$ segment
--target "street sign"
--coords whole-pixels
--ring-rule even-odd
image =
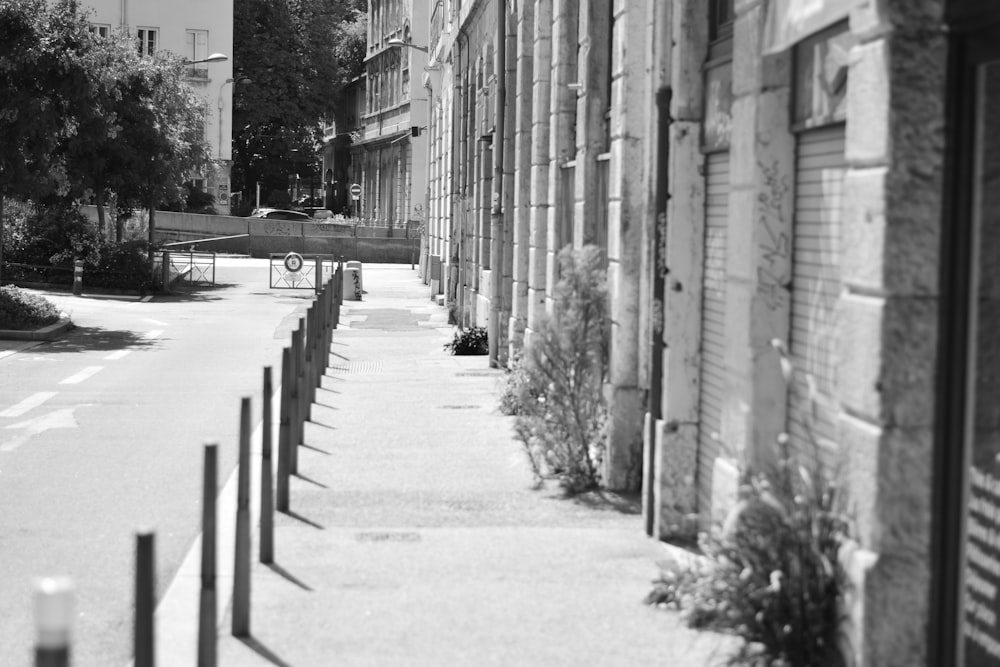
[[[361,185],[356,183],[351,185],[350,189],[350,193],[353,200],[359,200],[361,195],[362,191]]]
[[[291,273],[298,273],[302,268],[304,262],[302,256],[293,252],[289,252],[284,259],[284,267]]]

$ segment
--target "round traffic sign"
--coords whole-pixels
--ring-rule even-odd
[[[350,186],[350,192],[353,197],[360,197],[362,192],[362,188],[360,184],[355,183]]]
[[[296,273],[300,271],[304,263],[302,256],[293,252],[286,253],[284,260],[284,266],[289,272]]]

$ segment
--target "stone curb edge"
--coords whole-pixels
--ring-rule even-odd
[[[0,329],[0,340],[50,341],[61,335],[72,326],[72,322],[69,316],[62,312],[58,322],[36,330],[8,330]]]

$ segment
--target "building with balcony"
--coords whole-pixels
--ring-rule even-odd
[[[229,60],[216,63],[196,63],[188,68],[186,82],[203,97],[208,112],[204,132],[214,163],[203,173],[190,175],[195,184],[216,197],[216,209],[221,213],[229,213],[232,156],[233,36],[233,0],[215,0],[209,3],[193,0],[178,0],[168,3],[151,0],[85,0],[83,4],[93,9],[91,20],[95,32],[105,35],[121,30],[135,37],[137,49],[147,55],[162,51],[169,51],[190,61],[202,60],[215,52],[229,55]]]

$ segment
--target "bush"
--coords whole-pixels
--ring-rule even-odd
[[[554,306],[552,316],[545,320],[526,346],[522,358],[511,371],[501,402],[501,410],[516,415],[515,432],[523,444],[538,481],[550,477],[556,478],[568,493],[577,493],[596,487],[600,480],[600,467],[605,447],[606,408],[603,397],[603,385],[607,364],[606,333],[607,291],[601,251],[592,245],[579,250],[565,249],[559,254],[560,278],[554,289]]]
[[[483,327],[473,327],[455,332],[452,342],[444,344],[444,349],[450,350],[453,355],[484,355],[489,353],[488,344],[488,336],[487,329]]]
[[[59,312],[55,305],[43,297],[31,294],[13,286],[0,286],[0,329],[26,330],[39,328],[56,322],[59,318]]]

